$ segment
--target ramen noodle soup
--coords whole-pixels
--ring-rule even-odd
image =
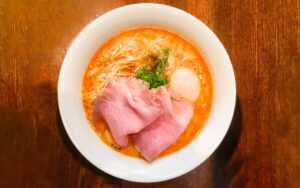
[[[82,88],[82,99],[85,113],[90,125],[104,143],[113,149],[127,156],[138,158],[144,158],[148,161],[174,153],[188,145],[200,133],[208,118],[211,110],[213,97],[213,86],[210,72],[204,58],[196,46],[178,34],[161,28],[145,28],[127,29],[107,41],[96,51],[88,65],[84,76]]]

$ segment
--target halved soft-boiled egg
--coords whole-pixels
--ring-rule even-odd
[[[200,92],[200,82],[198,76],[192,70],[185,68],[182,68],[175,70],[171,77],[171,80],[170,85],[172,89],[173,90],[182,97],[188,100],[193,102],[194,100],[195,102],[198,97]]]

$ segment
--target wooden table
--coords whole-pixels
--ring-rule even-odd
[[[112,9],[128,4],[146,1],[122,0],[84,0],[80,1],[40,0],[1,0],[0,5],[0,187],[143,187],[284,187],[300,187],[300,54],[300,0],[234,0],[230,1],[212,0],[167,0],[147,1],[162,3],[177,7],[190,13],[200,19],[212,29],[224,44],[231,58],[237,80],[237,106],[231,127],[223,142],[210,158],[197,168],[189,173],[173,180],[152,184],[141,184],[124,181],[106,174],[93,166],[74,148],[63,127],[58,110],[57,99],[57,87],[58,75],[65,55],[72,41],[82,28],[97,17]]]

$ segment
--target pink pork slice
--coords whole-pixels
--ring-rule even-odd
[[[160,117],[153,122],[147,127],[139,132],[133,135],[135,146],[146,160],[151,161],[155,159],[162,152],[176,142],[180,135],[184,132],[194,113],[192,104],[190,102],[183,100],[171,98],[170,93],[164,93],[163,100],[160,101],[165,111]]]
[[[100,116],[104,118],[108,125],[115,141],[122,147],[128,146],[128,135],[131,134],[136,133],[140,131],[151,123],[156,119],[162,114],[162,110],[152,97],[156,95],[152,91],[148,89],[149,85],[145,82],[134,78],[114,77],[109,82],[106,88],[96,100],[93,110],[92,116]]]

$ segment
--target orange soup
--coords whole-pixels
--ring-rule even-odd
[[[91,121],[91,115],[94,101],[97,97],[105,88],[109,78],[113,76],[134,76],[138,68],[145,63],[153,63],[153,57],[166,47],[170,50],[169,55],[167,71],[167,75],[170,75],[178,68],[184,67],[193,70],[199,78],[201,88],[199,96],[195,102],[193,102],[194,108],[194,115],[184,133],[180,136],[176,142],[159,155],[160,157],[168,155],[178,151],[187,145],[200,133],[208,118],[212,106],[213,90],[211,75],[204,59],[199,50],[190,42],[179,35],[164,29],[156,28],[132,28],[124,31],[105,42],[96,52],[90,61],[85,73],[82,88],[82,97],[84,109],[91,126],[101,139],[105,143],[112,148],[117,151],[128,156],[142,158],[139,153],[133,145],[132,141],[124,148],[119,147],[115,142],[107,125],[104,120]]]

